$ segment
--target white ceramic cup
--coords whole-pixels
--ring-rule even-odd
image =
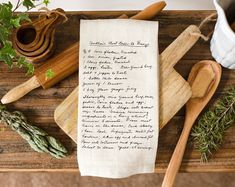
[[[216,60],[219,63],[224,67],[231,69],[235,69],[235,34],[231,28],[226,17],[225,11],[229,9],[231,5],[235,6],[235,1],[233,0],[214,0],[214,4],[216,8],[218,16],[217,21],[213,35],[211,42],[211,49],[212,55]],[[235,10],[234,13],[235,15]]]

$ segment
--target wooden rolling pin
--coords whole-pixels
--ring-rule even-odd
[[[67,77],[78,70],[79,48],[79,43],[75,43],[69,48],[61,53],[57,56],[48,60],[45,64],[41,66],[36,70],[35,74],[32,78],[9,91],[1,100],[2,104],[5,104],[13,102],[19,99],[25,95],[29,92],[41,86],[45,89],[50,87]],[[46,73],[47,69],[51,69],[55,74],[52,78],[48,79],[47,80]]]
[[[16,101],[31,91],[41,86],[45,89],[50,87],[67,77],[78,70],[79,48],[79,43],[76,43],[71,47],[66,50],[57,56],[51,59],[46,62],[38,69],[33,77],[24,83],[14,88],[7,93],[1,100],[2,104],[7,104]],[[165,1],[161,1],[152,4],[146,8],[130,18],[131,19],[147,20],[152,18],[158,14],[166,5]],[[48,69],[51,69],[55,74],[52,78],[48,79],[46,78],[45,74]],[[118,18],[129,18],[125,15],[122,15]]]
[[[137,14],[131,17],[130,19],[131,19],[144,20],[142,19],[146,20],[150,19],[154,17],[160,12],[161,12],[166,5],[165,1],[159,1],[161,2],[157,2],[152,4]]]

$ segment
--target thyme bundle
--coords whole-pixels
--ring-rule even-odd
[[[218,100],[215,105],[202,115],[198,122],[193,128],[191,132],[191,136],[193,137],[195,144],[196,149],[198,149],[201,154],[201,157],[203,161],[207,161],[210,156],[211,156],[213,152],[219,149],[223,141],[223,136],[226,130],[227,129],[232,126],[235,122],[235,87],[229,89],[223,97],[219,99]]]
[[[38,152],[44,153],[48,153],[54,157],[57,158],[62,158],[66,156],[67,155],[67,151],[65,147],[57,140],[53,137],[49,135],[43,130],[35,126],[28,123],[25,117],[21,112],[17,111],[15,111],[11,113],[10,112],[6,110],[5,106],[4,106],[0,104],[0,122],[4,123],[9,126],[14,130],[24,139],[28,142],[32,149],[33,149]]]

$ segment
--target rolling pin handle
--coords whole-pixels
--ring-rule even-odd
[[[16,87],[11,90],[6,94],[5,94],[1,100],[2,105],[3,104],[7,104],[15,101],[19,99],[34,89],[39,87],[41,86],[38,81],[36,77],[37,76],[33,76],[32,78]]]
[[[162,1],[154,3],[147,7],[145,9],[141,11],[137,14],[131,17],[131,19],[142,20],[146,20],[154,18],[155,16],[163,10],[166,5],[166,2],[165,1]]]

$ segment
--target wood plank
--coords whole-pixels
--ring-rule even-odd
[[[0,147],[3,151],[0,155],[0,172],[18,171],[33,172],[43,171],[50,172],[59,172],[64,171],[71,172],[77,172],[76,149],[76,145],[55,123],[53,119],[53,114],[55,109],[71,92],[77,85],[77,75],[74,74],[67,79],[61,82],[52,88],[45,90],[41,88],[35,90],[25,97],[15,103],[8,105],[10,110],[20,110],[25,113],[29,120],[45,130],[49,133],[62,141],[68,149],[70,153],[69,157],[59,160],[53,158],[45,154],[35,153],[21,137],[4,125],[0,125]],[[209,163],[203,164],[200,161],[200,156],[196,150],[194,150],[192,142],[188,142],[187,148],[180,172],[235,172],[235,127],[232,127],[226,132],[223,146],[220,151],[216,153]],[[206,16],[210,15],[213,11],[165,11],[155,19],[160,21],[159,40],[159,44],[161,51],[167,46],[190,24],[199,24]],[[182,128],[184,110],[181,110],[160,133],[159,141],[159,145],[156,163],[156,172],[164,172],[166,168],[178,139]],[[65,25],[59,27],[56,34],[56,43],[57,47],[55,53],[58,53],[78,40],[78,33],[73,31],[79,28],[79,24],[80,12],[68,12],[69,20]],[[198,61],[204,59],[212,59],[209,48],[209,42],[205,42],[200,40],[185,56],[176,66],[177,71],[186,78],[192,66]],[[15,68],[12,70],[8,70],[7,66],[0,62],[0,95],[2,96],[10,89],[28,79],[25,75],[25,71]],[[215,95],[211,103],[227,88],[231,85],[235,83],[235,71],[227,70],[224,69],[220,86]],[[117,12],[113,13],[105,12],[108,18],[122,14],[124,12]],[[213,27],[213,22],[204,28],[205,33]],[[93,19],[97,14],[101,15],[104,13],[93,13]],[[136,12],[130,12],[131,15]]]

